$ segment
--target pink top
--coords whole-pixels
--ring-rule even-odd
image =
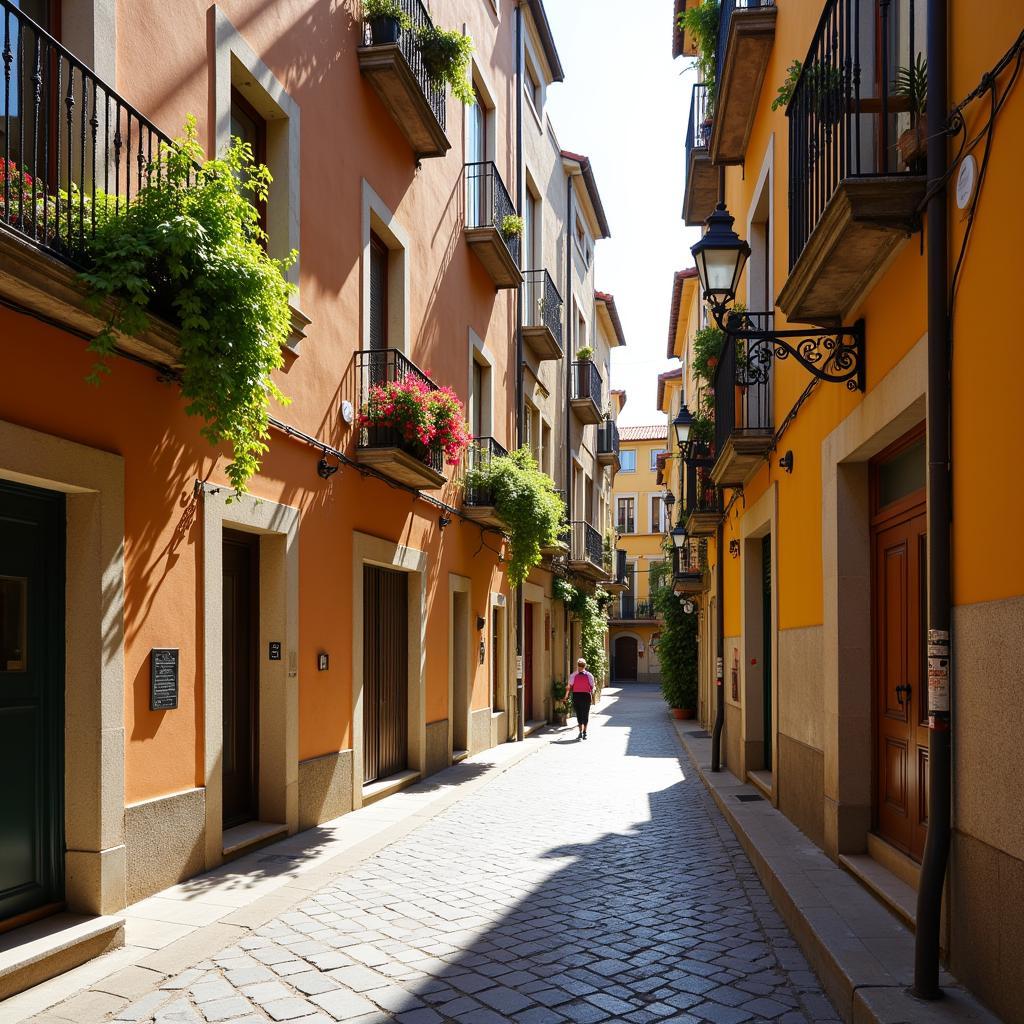
[[[578,670],[571,678],[569,688],[571,692],[587,692],[592,694],[595,689],[595,683],[593,675],[587,671],[579,672]]]

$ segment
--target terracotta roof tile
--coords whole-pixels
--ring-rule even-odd
[[[620,441],[634,441],[665,440],[667,436],[667,427],[665,423],[652,425],[619,427]]]

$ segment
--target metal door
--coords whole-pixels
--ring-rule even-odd
[[[0,789],[0,920],[40,913],[63,899],[64,813],[64,575],[65,500],[62,494],[0,483],[0,777],[6,782]]]
[[[408,579],[405,573],[373,566],[364,566],[363,731],[363,778],[366,783],[404,771],[407,766],[408,734]]]

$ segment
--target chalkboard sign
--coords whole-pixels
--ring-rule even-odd
[[[151,690],[150,709],[154,711],[176,709],[178,704],[179,649],[151,649],[150,662]]]

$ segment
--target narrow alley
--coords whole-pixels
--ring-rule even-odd
[[[315,1024],[333,1021],[486,1024],[493,1022],[655,1022],[828,1021],[838,1019],[726,823],[686,759],[656,686],[635,685],[607,696],[594,719],[590,740],[579,743],[573,724],[537,744],[538,750],[389,846],[333,878],[286,911],[215,955],[169,977],[138,964],[32,1019],[38,1022],[109,1020],[185,1024],[295,1020]],[[117,1002],[101,1016],[84,1018],[81,1013]]]

